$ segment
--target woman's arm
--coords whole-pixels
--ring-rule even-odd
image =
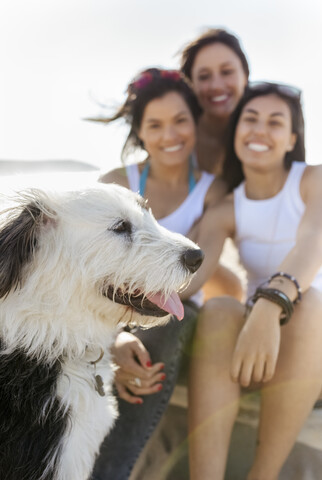
[[[293,248],[286,257],[280,266],[278,271],[283,271],[293,275],[299,283],[303,292],[309,288],[318,271],[322,265],[322,215],[321,211],[322,205],[322,166],[315,166],[307,167],[304,173],[301,184],[301,194],[306,207],[297,232],[296,242]],[[286,294],[288,294],[293,301],[296,297],[297,293],[296,289],[292,283],[286,279],[283,283],[283,288],[287,288]]]
[[[218,265],[218,261],[222,251],[225,239],[234,235],[234,213],[233,196],[229,195],[219,205],[207,209],[199,222],[194,226],[189,235],[189,238],[196,242],[203,251],[205,255],[204,261],[186,290],[180,296],[182,300],[187,299],[199,290],[215,271]]]
[[[215,206],[222,202],[227,193],[227,184],[221,178],[217,177],[213,180],[213,181],[208,190],[205,197],[204,206],[204,211],[205,213],[207,209]]]

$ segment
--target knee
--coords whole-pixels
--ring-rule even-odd
[[[241,279],[235,273],[224,266],[220,265],[215,273],[208,281],[204,286],[203,289],[205,297],[207,300],[213,297],[219,297],[224,295],[228,295],[240,300],[243,298],[243,285]]]
[[[203,306],[201,310],[201,316],[208,317],[215,319],[226,319],[231,317],[235,317],[239,315],[243,315],[244,311],[244,307],[239,301],[234,298],[230,296],[224,296],[220,297],[215,297],[208,300]]]
[[[197,329],[197,335],[202,337],[210,335],[219,330],[228,330],[232,328],[240,331],[241,328],[244,322],[244,306],[237,300],[231,297],[225,296],[227,297],[216,297],[211,299],[206,302],[201,310],[198,320]]]

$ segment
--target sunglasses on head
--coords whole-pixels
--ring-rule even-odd
[[[300,100],[301,96],[301,90],[294,86],[286,84],[275,83],[271,82],[260,82],[254,81],[256,82],[250,82],[248,86],[251,91],[266,92],[271,88],[274,92],[274,90],[278,93],[288,98]]]

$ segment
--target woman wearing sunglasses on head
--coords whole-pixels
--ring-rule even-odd
[[[299,90],[286,85],[258,83],[248,87],[233,117],[223,172],[231,192],[222,203],[206,213],[201,222],[199,241],[213,242],[213,256],[202,268],[215,268],[224,240],[228,235],[235,238],[242,262],[248,274],[248,299],[246,306],[229,297],[213,299],[206,303],[198,321],[190,372],[189,395],[190,436],[190,480],[220,480],[224,478],[232,428],[237,415],[241,388],[261,388],[261,411],[256,452],[247,480],[276,480],[303,424],[320,394],[322,383],[322,220],[320,209],[322,202],[322,166],[305,165],[304,124]]]

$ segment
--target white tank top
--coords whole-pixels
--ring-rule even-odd
[[[244,182],[234,190],[234,199],[236,234],[236,242],[239,252],[241,262],[246,270],[248,279],[248,295],[252,295],[259,284],[265,282],[269,276],[277,272],[281,263],[295,244],[297,230],[302,216],[305,210],[305,205],[300,194],[300,185],[306,164],[301,162],[293,162],[292,166],[282,190],[272,198],[261,200],[251,200],[246,197]],[[322,291],[322,266],[311,285]]]
[[[214,175],[206,172],[202,172],[201,177],[192,191],[175,211],[167,216],[157,220],[159,224],[173,232],[185,235],[187,234],[197,219],[198,220],[201,216],[204,209],[204,202],[206,194],[210,186],[214,179]],[[139,192],[140,173],[137,164],[133,164],[126,167],[127,178],[128,178],[130,189],[135,192]],[[201,289],[189,298],[199,306],[203,305],[203,294]]]
[[[183,235],[187,234],[195,222],[195,221],[199,219],[203,213],[205,197],[210,186],[214,179],[214,175],[210,174],[206,172],[202,172],[201,177],[192,191],[175,211],[165,217],[158,219],[158,223],[173,232],[180,233]],[[140,172],[139,174],[138,164],[133,164],[126,167],[127,176],[129,183],[130,189],[135,192],[139,191]]]

